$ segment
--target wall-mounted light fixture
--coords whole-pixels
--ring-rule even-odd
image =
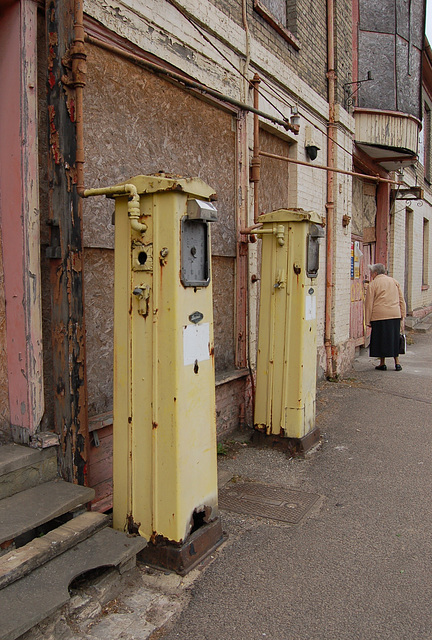
[[[292,129],[297,134],[300,128],[300,117],[299,115],[297,105],[296,107],[295,105],[291,107],[291,113],[290,122]]]
[[[305,146],[307,157],[312,161],[316,159],[318,152],[320,148],[315,139],[313,133],[311,126],[305,126]]]
[[[313,161],[314,160],[316,159],[318,153],[319,147],[313,144],[305,146],[307,155],[309,159]]]

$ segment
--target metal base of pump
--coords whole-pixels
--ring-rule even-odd
[[[156,568],[169,570],[183,576],[195,567],[221,544],[225,539],[222,529],[220,517],[212,522],[203,525],[189,536],[185,542],[179,545],[174,542],[164,539],[155,543],[149,542],[147,546],[138,554],[138,559],[147,564]]]
[[[265,432],[255,429],[252,436],[252,442],[255,444],[262,445],[284,451],[288,452],[292,455],[303,455],[305,454],[320,442],[320,432],[317,426],[302,438],[294,438],[286,437],[274,434],[267,435]]]

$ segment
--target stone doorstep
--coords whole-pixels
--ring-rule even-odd
[[[425,332],[429,330],[432,326],[432,313],[421,317],[408,316],[405,320],[405,324],[407,328],[416,331]]]
[[[0,446],[0,500],[48,481],[55,479],[57,476],[57,453],[56,448],[51,448],[41,451],[14,444]]]
[[[76,509],[92,500],[95,494],[93,489],[72,484],[59,479],[42,484],[0,500],[0,544],[7,541],[12,540],[25,533],[60,516]]]
[[[0,590],[31,572],[95,533],[99,530],[109,525],[110,517],[96,512],[85,512],[39,538],[35,538],[31,542],[0,557]]]
[[[428,323],[423,321],[414,327],[414,331],[421,332],[427,332],[431,329],[432,325],[432,323]]]
[[[34,466],[41,463],[48,458],[56,458],[57,454],[56,448],[50,448],[42,450],[42,451],[16,444],[9,444],[0,446],[0,477],[12,472],[28,466]]]
[[[138,552],[147,545],[145,539],[138,537],[129,537],[125,534],[109,528],[105,528],[63,553],[28,575],[0,590],[0,640],[14,640],[40,622],[52,614],[69,601],[68,586],[76,577],[99,567],[115,566],[120,571],[130,568]]]

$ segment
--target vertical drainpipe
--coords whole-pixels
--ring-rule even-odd
[[[327,170],[327,200],[326,204],[327,216],[326,251],[326,284],[325,307],[325,340],[326,362],[326,377],[334,377],[334,363],[332,349],[332,328],[333,287],[334,221],[335,214],[334,195],[334,171]],[[335,81],[336,77],[335,70],[334,41],[334,0],[327,0],[327,33],[328,67],[327,71],[329,114],[327,145],[327,167],[334,168],[335,106]]]
[[[248,199],[249,157],[247,138],[247,115],[244,111],[240,111],[236,117],[236,179],[236,276],[235,325],[236,334],[235,357],[235,365],[239,368],[247,368],[248,360],[248,332],[247,319],[248,297],[248,241],[239,231],[247,225]],[[250,84],[248,80],[250,60],[250,35],[247,17],[247,1],[243,0],[242,9],[243,25],[245,33],[245,48],[246,56],[244,61],[243,72],[244,79],[242,87],[243,93],[243,102],[248,103]],[[245,420],[244,401],[239,408],[239,425],[243,425]]]
[[[76,170],[76,185],[78,195],[82,197],[84,192],[84,147],[83,124],[83,90],[86,83],[86,56],[84,39],[85,35],[83,20],[83,5],[82,0],[75,0],[74,7],[74,42],[71,50],[72,66],[72,74],[75,91],[76,113],[76,156],[75,160]]]
[[[259,214],[259,191],[260,169],[261,160],[259,154],[259,116],[255,112],[254,117],[253,155],[251,165],[251,170],[250,181],[254,183],[254,223],[257,223]],[[260,77],[256,72],[252,81],[254,98],[254,108],[259,109],[259,93],[258,89],[260,82]]]

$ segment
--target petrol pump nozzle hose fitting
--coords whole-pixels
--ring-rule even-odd
[[[135,185],[131,184],[123,184],[121,185],[116,185],[108,187],[90,189],[86,189],[83,193],[83,197],[87,198],[87,197],[103,195],[107,196],[114,195],[120,195],[124,193],[130,194],[128,202],[128,214],[130,221],[131,228],[140,233],[144,233],[147,229],[147,225],[143,223],[139,222],[140,214],[140,199]]]

